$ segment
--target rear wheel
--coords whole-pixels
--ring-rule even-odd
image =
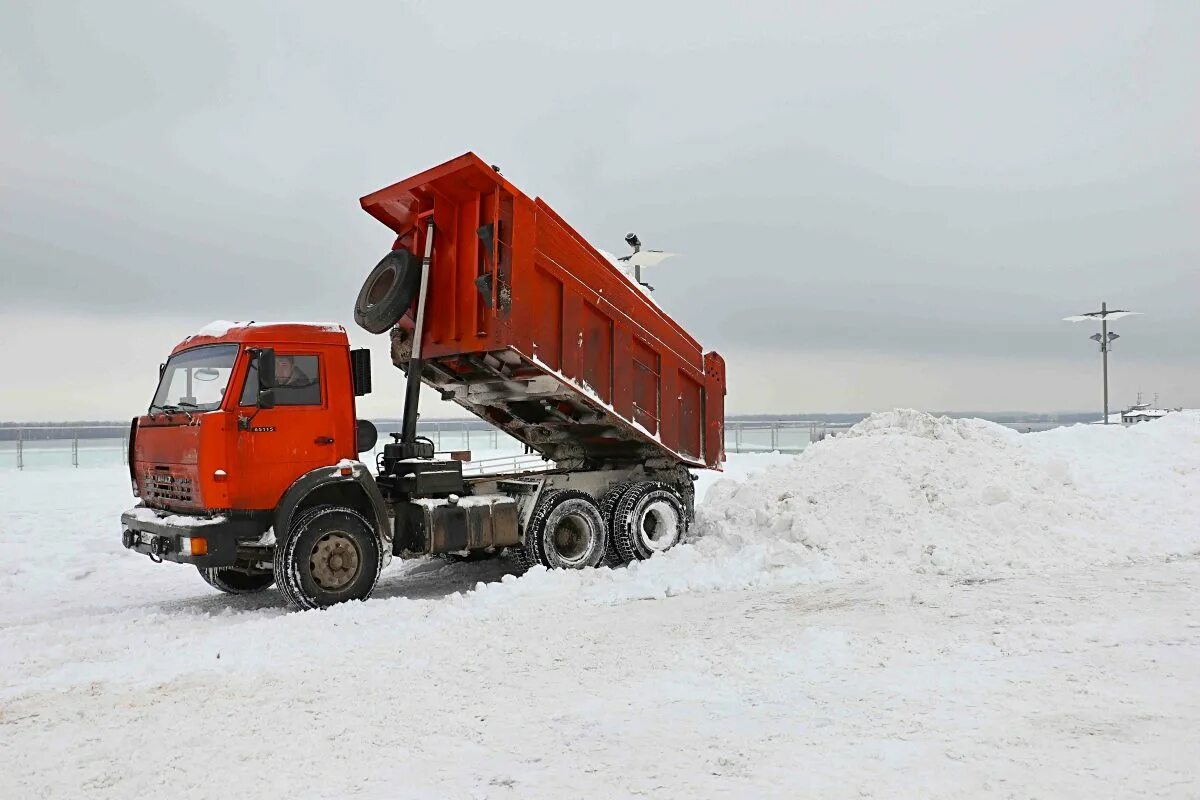
[[[245,594],[261,592],[269,588],[274,583],[275,579],[273,572],[252,572],[232,567],[219,567],[203,568],[197,567],[198,571],[203,579],[212,587],[229,594]]]
[[[602,496],[599,507],[608,532],[604,562],[611,567],[621,566],[628,563],[628,559],[624,558],[616,547],[615,537],[612,533],[614,529],[614,513],[617,505],[621,498],[635,483],[626,481],[613,486]]]
[[[682,539],[687,530],[687,517],[680,494],[667,484],[655,482],[642,482],[634,485],[620,497],[613,512],[611,532],[615,548],[624,561],[643,560],[672,547]]]
[[[585,492],[574,490],[549,490],[542,495],[527,528],[525,536],[524,560],[529,564],[539,563],[548,568],[565,569],[579,569],[598,566],[604,557],[607,538],[605,521],[595,500]]]
[[[284,595],[293,606],[304,609],[319,608],[351,600],[367,599],[376,584],[382,565],[382,555],[378,538],[368,522],[360,513],[348,507],[325,505],[310,509],[293,522],[284,540],[277,543],[275,555],[275,576]]]

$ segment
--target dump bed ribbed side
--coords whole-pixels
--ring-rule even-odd
[[[394,246],[423,252],[429,216],[434,222],[434,243],[423,350],[422,381],[559,464],[613,465],[660,459],[719,469],[723,460],[724,365],[719,355],[708,352],[543,201],[526,196],[474,154],[470,153],[362,198],[362,207],[398,234]],[[406,369],[413,326],[410,314],[392,332],[394,362]]]

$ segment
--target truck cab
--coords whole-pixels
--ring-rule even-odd
[[[147,411],[131,424],[129,466],[133,492],[142,502],[122,516],[124,544],[153,558],[195,565],[210,584],[227,591],[249,591],[267,587],[274,580],[270,531],[321,499],[332,499],[369,518],[374,528],[387,513],[357,459],[360,447],[369,451],[375,444],[374,427],[356,420],[355,397],[369,391],[369,350],[351,351],[346,331],[340,325],[305,323],[214,323],[178,344],[160,370],[159,382]],[[354,464],[345,476],[335,466],[341,463]]]

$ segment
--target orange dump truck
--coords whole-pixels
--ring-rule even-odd
[[[294,606],[308,608],[368,597],[387,559],[443,553],[477,556],[510,551],[523,563],[558,568],[614,566],[666,550],[682,539],[694,514],[691,468],[721,469],[723,450],[724,363],[718,354],[707,353],[634,282],[538,199],[526,196],[474,154],[467,154],[362,198],[363,208],[395,232],[393,248],[368,276],[355,302],[354,319],[371,333],[390,334],[392,361],[408,375],[401,432],[384,447],[373,472],[356,457],[375,448],[375,428],[355,415],[355,397],[371,390],[369,351],[352,351],[341,327],[300,323],[214,326],[178,345],[165,365],[151,407],[132,425],[130,471],[139,505],[121,516],[124,545],[155,559],[194,564],[211,585],[228,592],[262,591],[275,583]],[[500,473],[464,474],[462,461],[440,457],[417,430],[419,386],[423,383],[527,445],[532,462]]]

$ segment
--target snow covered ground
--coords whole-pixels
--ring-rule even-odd
[[[1200,797],[1200,418],[1186,414],[1131,428],[1084,426],[1025,435],[988,423],[892,411],[795,456],[733,456],[725,480],[704,475],[696,541],[630,569],[508,576],[506,563],[393,562],[372,601],[317,612],[287,613],[275,593],[231,598],[212,591],[189,567],[153,564],[120,548],[117,516],[129,503],[127,474],[118,467],[0,474],[0,797],[512,797]]]

